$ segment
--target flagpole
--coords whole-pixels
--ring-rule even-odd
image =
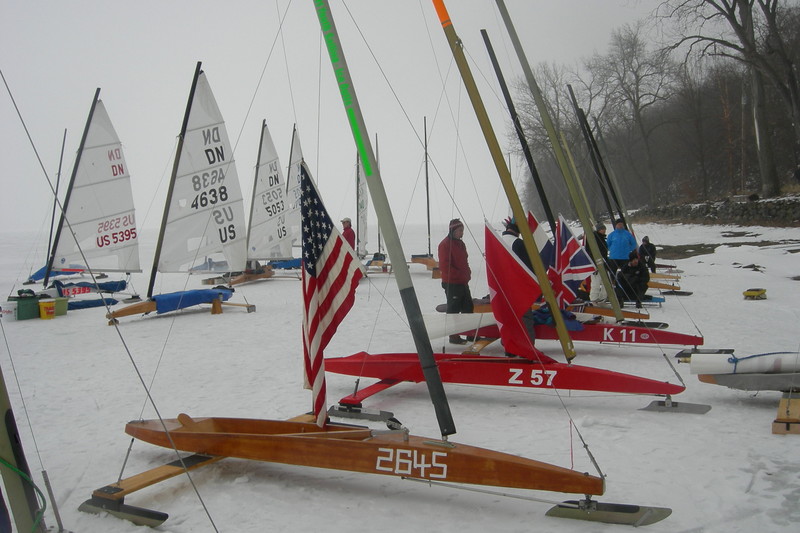
[[[387,250],[425,378],[443,439],[456,432],[455,426],[422,315],[417,296],[412,283],[408,267],[388,201],[374,153],[361,111],[330,8],[328,0],[313,0],[314,5],[350,126],[362,163],[364,173]]]

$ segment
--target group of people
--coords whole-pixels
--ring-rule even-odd
[[[600,223],[595,226],[594,236],[601,255],[609,273],[615,281],[615,292],[618,299],[634,301],[637,308],[641,308],[650,278],[650,272],[654,273],[656,269],[656,248],[649,240],[648,236],[643,237],[642,244],[638,246],[635,238],[626,228],[623,220],[619,219],[615,221],[615,229],[607,236],[605,224]],[[600,300],[604,298],[602,285],[596,273],[592,279],[590,297],[592,301]]]
[[[604,264],[615,283],[615,292],[618,299],[634,301],[637,308],[641,307],[650,278],[649,273],[656,270],[656,249],[647,236],[643,237],[641,245],[637,245],[636,239],[626,228],[623,220],[619,219],[614,222],[615,229],[606,236],[606,227],[602,222],[596,225],[593,234]],[[466,245],[463,241],[464,225],[460,219],[452,219],[449,224],[448,233],[438,246],[439,269],[441,273],[441,285],[445,292],[447,313],[473,313],[473,301],[469,287],[471,276]],[[532,270],[530,259],[519,236],[520,232],[515,220],[511,218],[504,220],[505,230],[502,236],[510,245],[513,252]],[[597,301],[607,297],[596,272],[589,280],[591,301]],[[342,220],[344,237],[351,246],[355,247],[355,236],[349,217]],[[464,344],[469,341],[457,335],[450,335],[449,342],[453,344]],[[592,248],[588,246],[587,251],[592,255]]]

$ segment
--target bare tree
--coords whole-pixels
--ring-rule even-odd
[[[656,204],[657,192],[655,171],[650,143],[653,130],[661,125],[657,122],[649,122],[647,118],[648,110],[671,97],[676,70],[676,66],[667,53],[659,50],[649,50],[645,35],[645,23],[641,21],[633,25],[626,25],[613,32],[609,52],[605,55],[595,55],[586,65],[592,77],[600,80],[599,85],[606,88],[605,101],[611,121],[615,118],[625,124],[631,134],[635,133],[638,141],[642,143],[645,160],[643,172],[648,192],[648,199],[651,204]]]
[[[698,50],[701,54],[729,57],[746,64],[749,70],[755,128],[763,195],[769,197],[780,193],[780,184],[775,165],[772,145],[765,115],[764,80],[769,80],[783,100],[792,119],[796,146],[800,143],[800,87],[797,75],[797,47],[792,45],[797,39],[796,25],[799,17],[797,5],[788,7],[778,0],[666,0],[661,7],[661,14],[677,24],[679,34],[672,48],[688,45],[687,54]]]

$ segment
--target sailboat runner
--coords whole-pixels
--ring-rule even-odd
[[[126,280],[101,282],[91,281],[65,283],[57,279],[47,288],[53,273],[74,272],[81,265],[81,271],[134,273],[142,271],[139,265],[138,238],[130,179],[121,143],[102,101],[99,87],[95,92],[63,203],[49,258],[43,272],[43,294],[53,296],[73,296],[94,293],[119,293],[127,287]],[[70,302],[69,308],[79,308],[117,303],[113,298],[101,298],[96,300],[77,300]]]
[[[153,312],[159,314],[205,303],[212,304],[212,312],[221,312],[221,303],[231,298],[234,290],[225,288],[187,290],[154,295],[154,286],[158,272],[189,272],[240,271],[245,269],[246,241],[243,201],[233,156],[224,121],[200,62],[197,62],[179,139],[148,287],[147,300],[115,311],[106,315],[112,322],[120,317]],[[250,311],[254,307],[242,304]]]

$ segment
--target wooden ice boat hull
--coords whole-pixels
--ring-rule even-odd
[[[583,324],[582,331],[568,331],[570,338],[574,341],[593,342],[619,344],[653,344],[664,345],[697,346],[703,345],[704,341],[703,337],[675,332],[668,330],[625,325],[609,324]],[[536,325],[535,330],[536,339],[551,340],[558,340],[557,328],[547,325]],[[493,338],[500,338],[498,325],[484,327],[472,332],[462,332],[468,336],[473,336]]]
[[[466,384],[544,389],[579,390],[641,394],[671,395],[681,393],[686,388],[674,384],[607,370],[571,364],[560,363],[546,357],[541,362],[519,357],[476,356],[436,353],[434,356],[443,382]],[[419,382],[425,381],[417,354],[411,353],[369,354],[364,351],[347,357],[325,359],[325,367],[327,372],[389,380],[395,383],[404,381]],[[359,402],[366,397],[358,397]]]
[[[434,481],[583,494],[598,495],[604,493],[604,481],[598,477],[542,462],[481,448],[410,435],[404,431],[376,432],[369,429],[333,424],[321,428],[311,422],[226,418],[206,418],[192,419],[183,413],[176,419],[163,420],[177,450],[216,456],[222,456],[312,467],[413,478]],[[170,441],[159,420],[130,421],[124,430],[132,437],[156,445],[172,449]]]

